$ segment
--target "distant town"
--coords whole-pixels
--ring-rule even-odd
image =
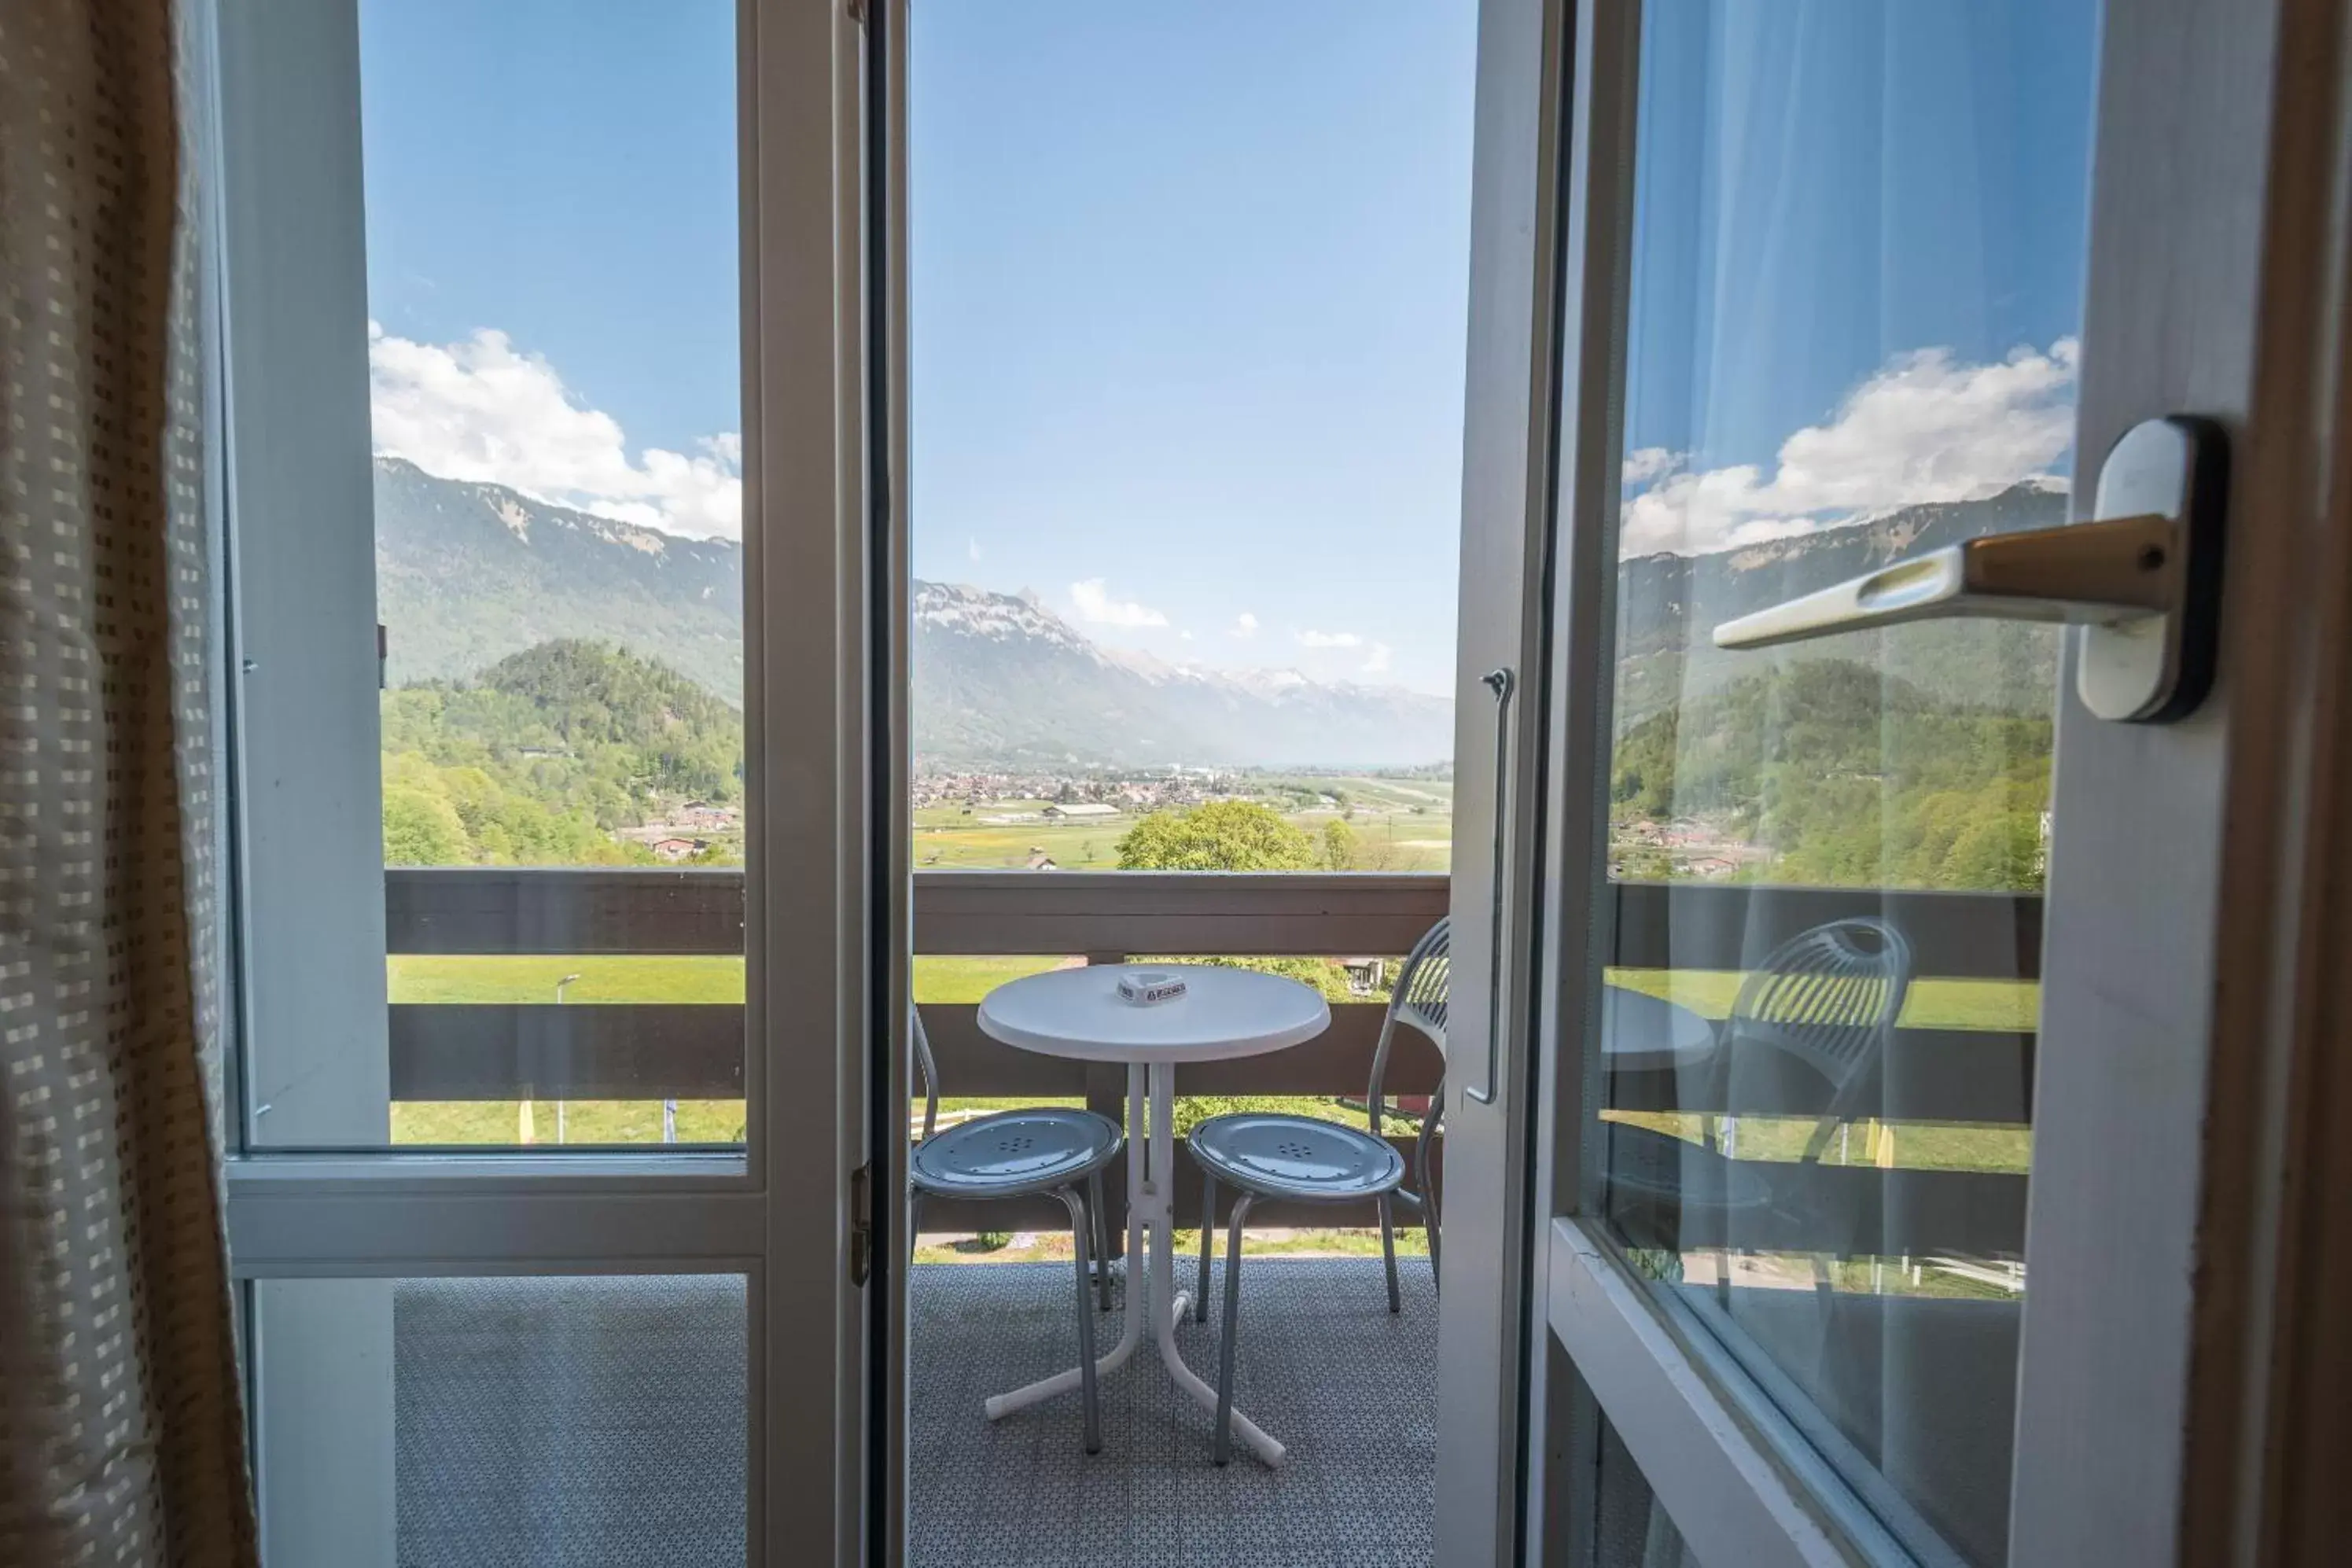
[[[1451,862],[1451,774],[1436,768],[1375,774],[1317,774],[1258,770],[1171,767],[1136,771],[940,768],[920,771],[910,788],[917,865],[925,868],[963,866],[1043,870],[1107,868],[1118,863],[1118,842],[1136,822],[1156,812],[1186,810],[1216,801],[1239,800],[1263,805],[1310,831],[1333,821],[1348,824],[1361,869],[1443,869]],[[1725,879],[1753,872],[1772,859],[1771,850],[1748,840],[1738,825],[1706,815],[1660,818],[1621,815],[1610,824],[1611,874],[1622,880]],[[620,833],[667,863],[729,861],[740,856],[742,815],[738,807],[689,799],[672,805],[654,820]]]

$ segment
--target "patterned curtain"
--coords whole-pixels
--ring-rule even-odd
[[[0,1563],[242,1565],[257,1561],[221,1212],[212,740],[194,183],[182,136],[178,19],[173,0],[0,0]]]

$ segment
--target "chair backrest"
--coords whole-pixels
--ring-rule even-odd
[[[1395,1026],[1402,1022],[1420,1031],[1434,1044],[1442,1057],[1445,1054],[1450,979],[1450,918],[1441,918],[1418,940],[1401,965],[1392,985],[1391,999],[1376,1049],[1368,1092],[1375,1132],[1379,1128],[1386,1067]]]
[[[1392,988],[1390,1010],[1395,1020],[1411,1025],[1430,1038],[1443,1055],[1445,1051],[1450,985],[1450,916],[1439,919],[1418,941],[1404,960]]]
[[[1843,1118],[1848,1101],[1868,1078],[1905,1004],[1913,963],[1908,942],[1893,925],[1878,918],[1858,917],[1831,921],[1801,932],[1772,951],[1743,983],[1723,1030],[1727,1072],[1732,1048],[1753,1045],[1776,1049],[1808,1064],[1832,1086],[1832,1110],[1824,1124]]]
[[[936,1064],[919,1010],[910,1005],[910,1037],[916,1068],[919,1077],[926,1102],[921,1139],[928,1141],[935,1131],[940,1099]]]

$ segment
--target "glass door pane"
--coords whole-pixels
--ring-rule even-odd
[[[2022,1258],[2058,636],[2021,623],[1948,622],[1845,636],[1768,652],[1725,652],[1710,636],[1720,623],[1910,554],[1980,534],[2062,524],[2068,517],[2097,13],[2094,1],[1790,7],[1654,0],[1643,9],[1624,373],[1606,859],[1587,1073],[1586,1209],[1700,1344],[1774,1408],[1893,1536],[1923,1561],[1998,1563],[2005,1553]]]
[[[289,754],[276,787],[313,797],[381,783],[381,856],[364,805],[338,823],[335,869],[306,845],[256,879],[255,904],[284,910],[380,863],[382,885],[338,887],[331,909],[382,902],[384,1013],[332,1031],[257,1028],[247,1068],[257,1147],[727,1145],[743,1141],[744,670],[736,6],[728,0],[619,9],[359,0],[360,194],[366,239],[365,331],[373,483],[369,513],[305,521],[340,542],[343,604],[314,584],[299,596],[255,590],[244,613],[311,659],[373,603],[378,652],[372,680],[316,681],[308,705],[255,701],[245,711],[248,747]],[[300,758],[327,709],[343,717],[333,745],[362,747],[350,711],[375,710],[381,756],[352,757],[334,789]],[[252,836],[270,855],[289,816],[259,805]]]
[[[273,1563],[333,1562],[355,1568],[467,1568],[482,1563],[739,1564],[745,1563],[749,1326],[745,1279],[734,1273],[693,1274],[256,1280],[252,1296],[265,1542]]]

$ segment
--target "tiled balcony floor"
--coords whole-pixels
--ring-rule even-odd
[[[1068,1264],[924,1265],[914,1271],[909,1416],[911,1562],[915,1568],[1099,1568],[1173,1563],[1261,1568],[1377,1568],[1429,1563],[1434,1447],[1435,1303],[1426,1258],[1403,1259],[1404,1312],[1387,1313],[1378,1258],[1308,1259],[1266,1257],[1247,1261],[1236,1402],[1290,1449],[1279,1471],[1240,1454],[1222,1471],[1210,1462],[1210,1415],[1176,1390],[1149,1346],[1104,1384],[1105,1450],[1085,1456],[1076,1393],[993,1424],[981,1402],[1075,1361]],[[744,1299],[740,1279],[668,1279],[404,1280],[394,1297],[398,1562],[402,1568],[731,1568],[744,1561]],[[1185,1322],[1178,1340],[1194,1370],[1214,1379],[1216,1328]],[[1121,1321],[1117,1308],[1096,1320],[1108,1349]]]
[[[1425,1257],[1402,1259],[1403,1313],[1388,1314],[1378,1258],[1245,1260],[1236,1405],[1288,1447],[1286,1464],[1273,1471],[1241,1452],[1222,1470],[1210,1461],[1212,1416],[1176,1388],[1149,1345],[1103,1384],[1104,1451],[1086,1456],[1076,1393],[992,1424],[982,1415],[982,1399],[1055,1371],[1076,1361],[1069,1265],[935,1265],[917,1268],[911,1300],[910,1494],[912,1568],[994,1568],[1181,1563],[1258,1568],[1357,1568],[1429,1563],[1434,1459],[1436,1305]],[[1178,1342],[1192,1368],[1213,1384],[1217,1346],[1214,1304],[1223,1279],[1221,1262],[1213,1284],[1212,1322],[1181,1326]],[[1108,1347],[1121,1321],[1117,1310],[1096,1320]]]

